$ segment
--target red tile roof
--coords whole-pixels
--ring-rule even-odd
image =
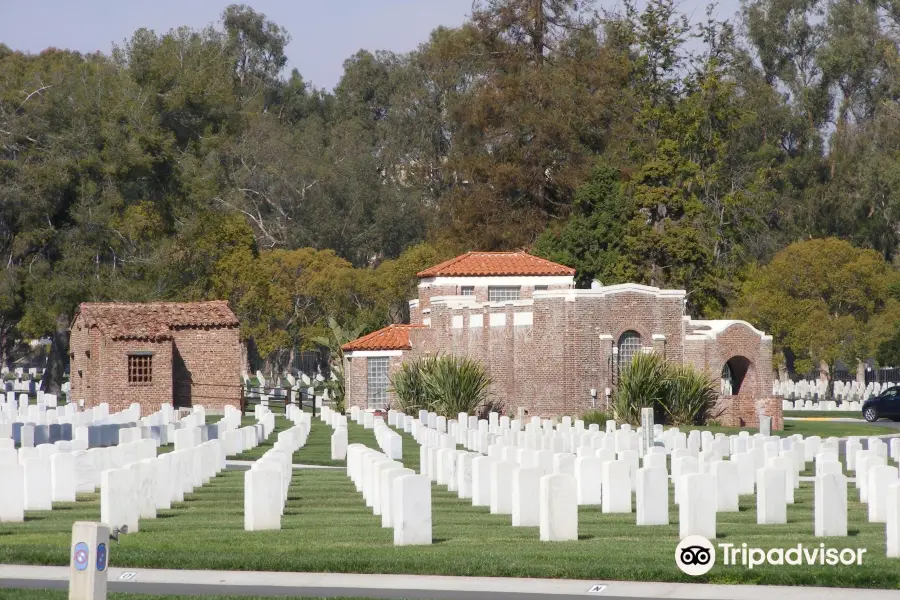
[[[103,334],[115,339],[136,339],[159,340],[172,338],[171,330],[179,328],[232,327],[239,327],[239,322],[226,301],[210,301],[208,302],[178,303],[82,303],[76,314],[76,319],[80,316],[85,326],[98,328]]]
[[[576,270],[523,252],[469,252],[429,268],[416,274],[421,278],[443,276],[573,276]]]
[[[343,351],[394,350],[407,350],[412,348],[409,334],[410,330],[416,329],[425,327],[421,325],[398,324],[393,324],[350,342],[341,347]]]

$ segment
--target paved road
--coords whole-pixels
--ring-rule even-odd
[[[764,596],[794,600],[881,600],[897,600],[897,590],[861,590],[857,589],[694,584],[500,578],[483,578],[407,575],[371,575],[349,574],[160,570],[110,568],[109,573],[109,591],[155,594],[293,596],[333,597],[348,596],[389,599],[472,600],[543,600],[592,597],[609,600],[642,599],[757,600]],[[0,565],[0,588],[67,588],[68,567],[47,567]],[[126,573],[133,573],[129,581],[119,580]]]

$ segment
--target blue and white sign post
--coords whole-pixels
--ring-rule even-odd
[[[74,522],[73,527],[70,566],[69,600],[107,600],[107,581],[108,551],[110,530],[108,526],[99,523],[89,522]]]

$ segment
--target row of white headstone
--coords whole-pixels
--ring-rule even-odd
[[[363,494],[367,507],[371,508],[375,516],[381,516],[383,528],[393,528],[394,546],[414,545],[428,545],[432,543],[432,524],[431,483],[427,477],[416,475],[412,469],[405,468],[402,462],[390,458],[382,452],[371,449],[361,444],[350,444],[347,453],[347,473],[357,490]]]
[[[164,484],[153,479],[153,473],[173,482],[171,494],[176,496],[199,486],[197,473],[210,473],[214,447],[219,470],[225,466],[225,456],[253,448],[270,434],[272,429],[249,427],[234,431],[240,436],[241,447],[232,452],[219,439],[201,443],[200,429],[196,426],[179,430],[184,438],[174,452],[156,457],[158,440],[141,437],[141,427],[119,429],[119,445],[101,448],[79,449],[87,445],[80,440],[13,449],[11,439],[0,439],[0,485],[5,491],[0,498],[0,521],[23,522],[25,510],[52,510],[54,502],[74,502],[78,493],[91,493],[101,489],[101,509],[103,505],[104,473],[126,469],[139,470],[141,479],[134,484],[143,498],[148,487],[163,489]],[[152,466],[156,470],[134,466],[158,458],[163,459]],[[107,485],[106,498],[116,499],[115,483]],[[113,475],[113,483],[126,476],[120,473]],[[152,493],[161,502],[165,493]],[[148,505],[137,514],[150,514]],[[206,453],[206,459],[201,459],[195,450]],[[127,513],[133,526],[134,515]],[[132,493],[126,489],[122,493],[127,495]],[[117,508],[110,507],[114,515]]]
[[[796,381],[788,380],[773,380],[773,394],[798,403],[804,400],[812,400],[817,396],[820,400],[824,400],[828,387],[828,381],[824,379],[800,380]],[[857,381],[833,381],[832,394],[834,398],[843,401],[837,409],[842,410],[849,410],[846,406],[850,401],[854,402],[857,406],[869,398],[876,396],[890,387],[899,385],[895,382],[871,382],[861,386]],[[802,407],[798,408],[795,404],[794,409],[802,409]]]
[[[22,367],[17,367],[11,370],[8,366],[3,366],[0,370],[0,374],[4,377],[11,373],[14,373],[16,377],[20,379],[24,377],[33,378],[39,375],[43,378],[44,370],[42,369],[34,368],[34,367],[26,369]]]
[[[226,456],[223,448],[218,440],[211,440],[194,447],[178,450],[130,463],[122,467],[102,471],[100,491],[101,501],[101,512],[100,521],[113,527],[126,526],[129,534],[138,532],[140,519],[155,519],[159,510],[169,509],[173,503],[184,502],[184,496],[205,485],[225,468]]]
[[[548,524],[541,530],[542,539],[557,539],[550,531],[566,531],[569,539],[577,539],[577,505],[601,504],[603,512],[631,512],[634,490],[638,525],[668,524],[668,480],[665,445],[650,447],[643,458],[643,468],[638,468],[638,453],[616,438],[614,443],[602,432],[588,432],[588,440],[600,440],[600,447],[581,445],[577,454],[532,449],[527,443],[522,446],[507,445],[514,433],[510,429],[505,436],[492,437],[486,454],[457,450],[454,436],[427,427],[415,418],[411,428],[420,443],[420,473],[478,506],[490,506],[492,513],[512,515],[513,525],[537,525],[543,515],[559,514],[550,506],[570,506],[565,499],[555,498],[550,489],[568,490],[572,482],[561,478],[543,485],[542,480],[549,475],[573,476],[572,498],[575,506],[574,533],[571,519]],[[682,538],[692,534],[715,537],[715,513],[737,511],[740,494],[756,494],[758,524],[786,523],[786,505],[791,504],[810,455],[816,460],[814,521],[817,536],[847,536],[847,481],[838,458],[838,440],[834,437],[823,442],[818,437],[768,438],[749,434],[718,439],[710,433],[692,431],[687,440],[698,439],[698,444],[689,444],[675,433],[668,436],[672,451],[672,476]],[[869,450],[861,451],[861,440],[851,439],[848,445],[847,461],[861,461],[856,482],[864,502],[867,493],[880,499],[869,506],[869,521],[887,523],[888,555],[893,556],[898,526],[890,511],[898,506],[890,500],[896,492],[897,467],[884,466],[889,447],[881,439],[867,439]],[[893,439],[890,448],[896,462],[900,457],[900,439]],[[615,436],[630,435],[631,431],[619,429]],[[406,423],[406,418],[394,418],[394,423]]]
[[[290,415],[298,419],[298,423],[289,429],[279,432],[276,443],[244,473],[244,529],[248,531],[277,530],[281,528],[281,520],[287,500],[293,469],[293,454],[305,445],[310,431],[308,422],[297,415]]]
[[[328,405],[323,405],[319,416],[320,420],[327,424],[332,428],[333,432],[330,439],[330,458],[334,461],[341,461],[346,459],[349,440],[347,424],[347,416],[333,410]]]

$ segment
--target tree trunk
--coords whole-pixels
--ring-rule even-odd
[[[47,362],[47,367],[41,382],[41,390],[46,393],[60,394],[62,384],[64,379],[65,369],[68,359],[69,337],[69,317],[65,313],[57,318],[55,331],[53,335],[50,351]]]
[[[533,51],[535,63],[538,68],[542,66],[543,58],[544,42],[546,27],[546,22],[544,14],[543,0],[534,0],[535,24],[533,40]]]

